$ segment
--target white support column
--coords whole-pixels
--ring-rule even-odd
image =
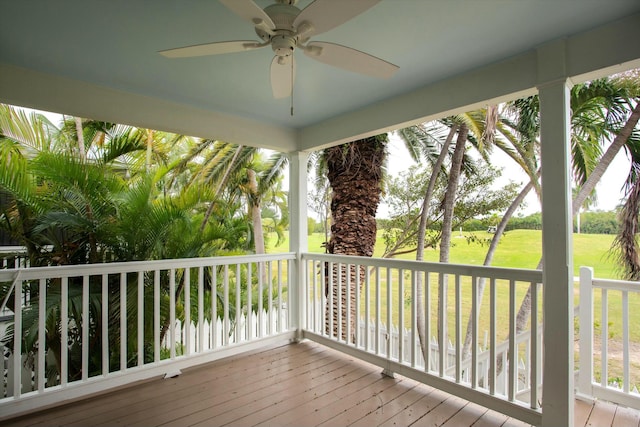
[[[565,56],[564,43],[559,43],[539,49],[539,80],[546,83],[539,85],[541,132],[543,260],[544,338],[543,409],[542,426],[572,426],[574,422],[574,350],[572,236],[571,204],[570,153],[570,84],[564,73]]]
[[[290,251],[297,254],[294,268],[289,274],[289,286],[291,307],[289,307],[291,326],[297,328],[297,339],[301,339],[301,329],[304,325],[305,313],[305,279],[304,266],[301,259],[301,253],[308,251],[307,220],[307,171],[308,153],[301,152],[289,153],[289,204],[290,222],[289,231]]]

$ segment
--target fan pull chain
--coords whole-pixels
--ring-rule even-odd
[[[291,93],[290,106],[291,104],[290,111],[290,115],[293,116],[294,114],[293,100],[294,96],[294,61],[292,56],[290,61],[291,63]]]

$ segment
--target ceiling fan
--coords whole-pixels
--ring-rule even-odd
[[[296,66],[293,54],[296,49],[300,49],[309,57],[329,65],[377,78],[390,78],[399,67],[384,60],[352,48],[333,43],[308,40],[313,36],[326,32],[346,22],[374,6],[379,0],[315,0],[302,10],[296,7],[297,0],[279,0],[263,9],[251,0],[220,0],[220,2],[237,15],[254,25],[255,32],[262,41],[248,40],[238,40],[209,43],[164,50],[158,52],[167,58],[180,58],[223,54],[256,49],[271,46],[275,54],[271,64],[271,84],[274,98],[285,98],[292,94]]]

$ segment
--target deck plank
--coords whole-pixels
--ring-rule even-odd
[[[399,381],[380,393],[371,395],[354,406],[352,405],[342,412],[318,425],[322,427],[353,425],[357,421],[363,418],[369,414],[379,409],[384,410],[391,402],[396,401],[399,397],[412,390],[417,386],[406,381]]]
[[[451,395],[436,389],[431,389],[424,397],[418,400],[400,412],[384,421],[380,426],[388,427],[395,426],[407,426],[412,424],[446,400]]]
[[[588,420],[590,415],[593,408],[593,402],[588,402],[580,399],[576,399],[574,407],[574,427],[582,427],[586,426]]]
[[[605,403],[600,401],[596,401],[587,422],[586,426],[592,427],[596,427],[611,426],[615,417],[615,406],[609,405]]]
[[[379,424],[398,414],[433,390],[432,388],[418,383],[417,385],[405,393],[386,403],[350,425],[353,427],[367,427]]]
[[[404,377],[390,378],[382,375],[380,368],[308,340],[298,345],[280,345],[253,351],[184,370],[181,376],[169,379],[151,379],[55,408],[4,421],[3,426],[25,427],[62,426],[278,426],[408,426],[426,426],[521,427],[527,424]],[[640,427],[640,412],[600,401],[593,404],[576,400],[575,426]]]
[[[636,427],[640,426],[640,411],[629,408],[619,406],[617,407],[614,420],[611,427]]]

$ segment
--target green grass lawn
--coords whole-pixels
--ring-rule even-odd
[[[535,269],[540,259],[542,251],[541,230],[513,230],[504,235],[494,256],[492,265],[502,267]],[[615,261],[610,257],[610,250],[614,235],[573,234],[574,274],[578,276],[579,266],[590,266],[594,268],[596,277],[603,278],[618,278]],[[457,232],[453,235],[450,257],[450,263],[482,265],[488,246],[477,243],[468,243],[466,238],[470,233],[465,232],[461,235]],[[322,244],[325,239],[323,234],[315,233],[308,237],[309,252],[325,252]],[[427,249],[425,256],[425,261],[437,262],[439,257],[439,250]],[[287,252],[289,243],[287,238],[283,244],[275,248],[270,246],[267,252]],[[384,244],[379,237],[373,256],[380,257],[384,250]],[[473,232],[478,238],[491,238],[490,234],[483,232]],[[400,255],[398,259],[415,259],[415,253]],[[276,241],[272,237],[271,242]]]

